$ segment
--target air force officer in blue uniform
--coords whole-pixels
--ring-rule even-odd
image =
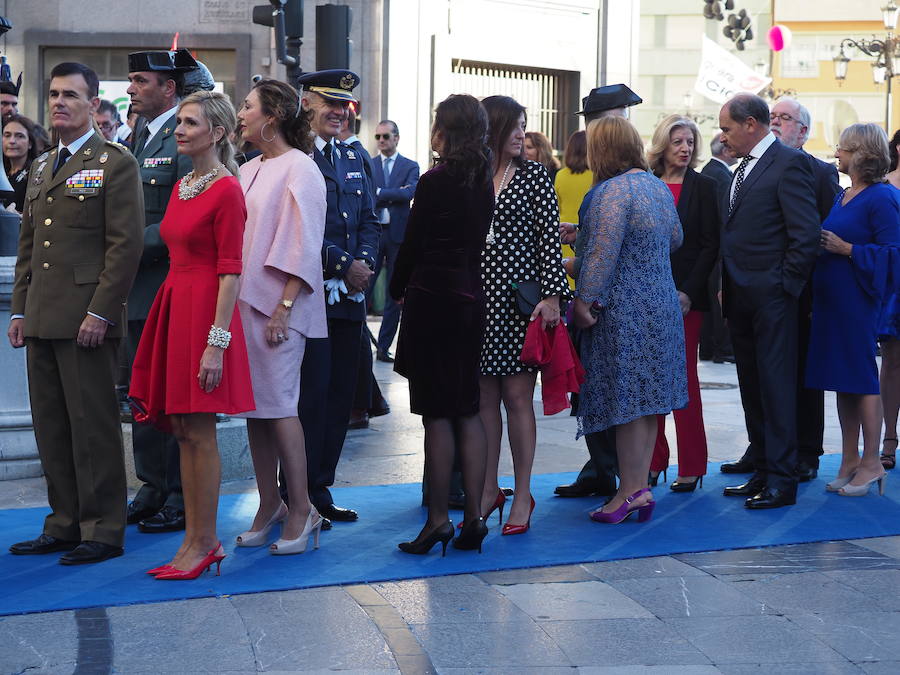
[[[330,491],[346,433],[355,387],[362,329],[366,315],[365,292],[371,280],[379,244],[380,227],[374,212],[373,191],[367,179],[362,157],[357,151],[337,139],[351,102],[356,100],[351,90],[359,83],[359,76],[346,70],[329,70],[304,74],[297,80],[302,89],[302,106],[311,116],[311,127],[316,136],[313,157],[324,177],[327,189],[327,214],[322,256],[327,302],[328,338],[308,339],[302,367],[299,414],[305,433],[310,500],[323,517],[339,521],[357,520],[356,511],[335,506]]]

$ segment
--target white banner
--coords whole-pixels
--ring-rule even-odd
[[[704,35],[700,68],[694,89],[710,100],[722,104],[738,93],[757,93],[773,81],[768,77],[761,76],[739,58]]]
[[[126,80],[124,81],[99,81],[99,98],[111,101],[117,108],[123,121],[125,120],[130,102],[130,98],[126,91],[130,83]],[[224,86],[222,82],[215,82],[214,90],[220,92],[224,92]]]

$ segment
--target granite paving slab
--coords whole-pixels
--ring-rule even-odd
[[[729,550],[672,555],[674,559],[708,573],[716,575],[737,574],[779,574],[805,571],[806,567],[787,560],[777,553],[775,549],[767,548],[763,549],[751,549]]]
[[[501,593],[472,575],[451,576],[387,583],[373,584],[374,588],[397,609],[407,623],[412,624],[487,622],[506,622],[527,621],[529,616]]]
[[[889,536],[885,537],[880,537],[851,540],[853,544],[878,552],[891,557],[900,559],[900,536]]]
[[[7,616],[0,618],[0,673],[51,673],[70,672],[75,668],[78,649],[78,631],[73,611],[15,616]],[[52,634],[53,640],[45,639]]]
[[[710,660],[672,627],[657,618],[645,619],[618,619],[593,621],[557,621],[541,622],[541,626],[576,666],[673,665],[710,665]]]
[[[547,666],[563,667],[572,665],[571,661],[550,636],[541,627],[527,619],[523,621],[491,622],[470,621],[459,623],[433,623],[413,625],[412,630],[437,668],[456,668],[471,669],[501,666],[505,669]]]
[[[373,668],[385,670],[396,669],[397,665],[384,637],[363,609],[341,587],[232,596],[230,602],[241,617],[245,632],[252,644],[256,667],[263,671],[283,669],[333,669],[340,670]],[[308,639],[297,639],[304,635]]]
[[[829,645],[849,660],[855,662],[888,661],[900,661],[900,610],[892,612],[852,611],[840,612],[829,612],[812,615],[806,614],[788,615],[791,622],[815,635],[824,643]]]
[[[672,556],[659,556],[652,557],[582,564],[583,568],[600,579],[606,581],[621,579],[692,576],[707,576],[707,572],[692,565],[681,561]]]
[[[632,599],[605,583],[596,580],[588,582],[524,584],[497,587],[498,591],[507,597],[532,618],[539,621],[552,620],[566,620],[571,621],[597,619],[636,618],[652,618],[653,615]]]
[[[900,609],[900,570],[843,570],[841,571],[826,572],[827,576],[838,583],[848,586],[868,598],[874,599],[875,605],[879,608],[886,611],[895,611]]]
[[[765,605],[746,596],[729,583],[708,575],[701,577],[691,576],[642,579],[623,579],[609,582],[611,586],[635,601],[658,617],[759,615],[766,611]]]
[[[697,617],[664,619],[665,623],[699,650],[721,669],[723,664],[736,663],[752,664],[815,663],[846,660],[833,649],[820,641],[811,633],[789,622],[784,616],[760,616],[718,617]]]
[[[767,613],[794,614],[802,613],[837,612],[852,606],[860,602],[860,593],[820,572],[802,572],[794,574],[770,575],[761,575],[757,578],[739,577],[730,583],[735,589],[763,605]],[[721,576],[722,581],[729,581],[728,576]],[[875,602],[871,600],[867,603],[874,608]]]
[[[220,672],[232,670],[254,670],[257,666],[251,641],[241,616],[228,598],[206,598],[193,600],[107,608],[114,645],[113,663],[117,671],[128,673],[188,672]]]

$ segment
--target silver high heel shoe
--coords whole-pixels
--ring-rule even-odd
[[[849,484],[855,475],[855,470],[845,477],[837,477],[832,481],[826,484],[826,490],[830,492],[839,492],[841,488]]]
[[[269,532],[275,524],[281,522],[287,515],[288,511],[283,501],[279,507],[269,520],[262,530],[257,531],[249,530],[242,533],[236,537],[236,546],[241,547],[256,547],[265,545]]]
[[[879,477],[874,478],[859,486],[850,485],[849,483],[840,489],[839,495],[844,496],[859,497],[867,495],[871,484],[877,482],[880,496],[884,496],[884,485],[887,476],[886,472]]]
[[[269,546],[270,553],[274,555],[284,555],[297,554],[305,552],[311,535],[314,535],[314,549],[319,549],[319,537],[323,523],[323,519],[313,506],[302,531],[298,538],[293,540],[279,539]]]

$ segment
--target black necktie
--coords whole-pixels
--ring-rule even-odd
[[[741,189],[745,174],[746,168],[750,161],[754,159],[752,155],[747,155],[742,160],[735,174],[735,181],[734,190],[731,198],[729,212],[733,211],[738,195]]]
[[[133,152],[134,156],[138,154],[144,149],[149,137],[149,125],[144,125],[137,137],[135,146]]]
[[[323,153],[327,161],[334,167],[333,151],[333,147],[331,143],[327,143],[323,149]]]
[[[55,176],[59,169],[65,164],[67,160],[71,155],[71,153],[67,147],[63,147],[58,156],[56,165],[53,171],[53,175]]]

